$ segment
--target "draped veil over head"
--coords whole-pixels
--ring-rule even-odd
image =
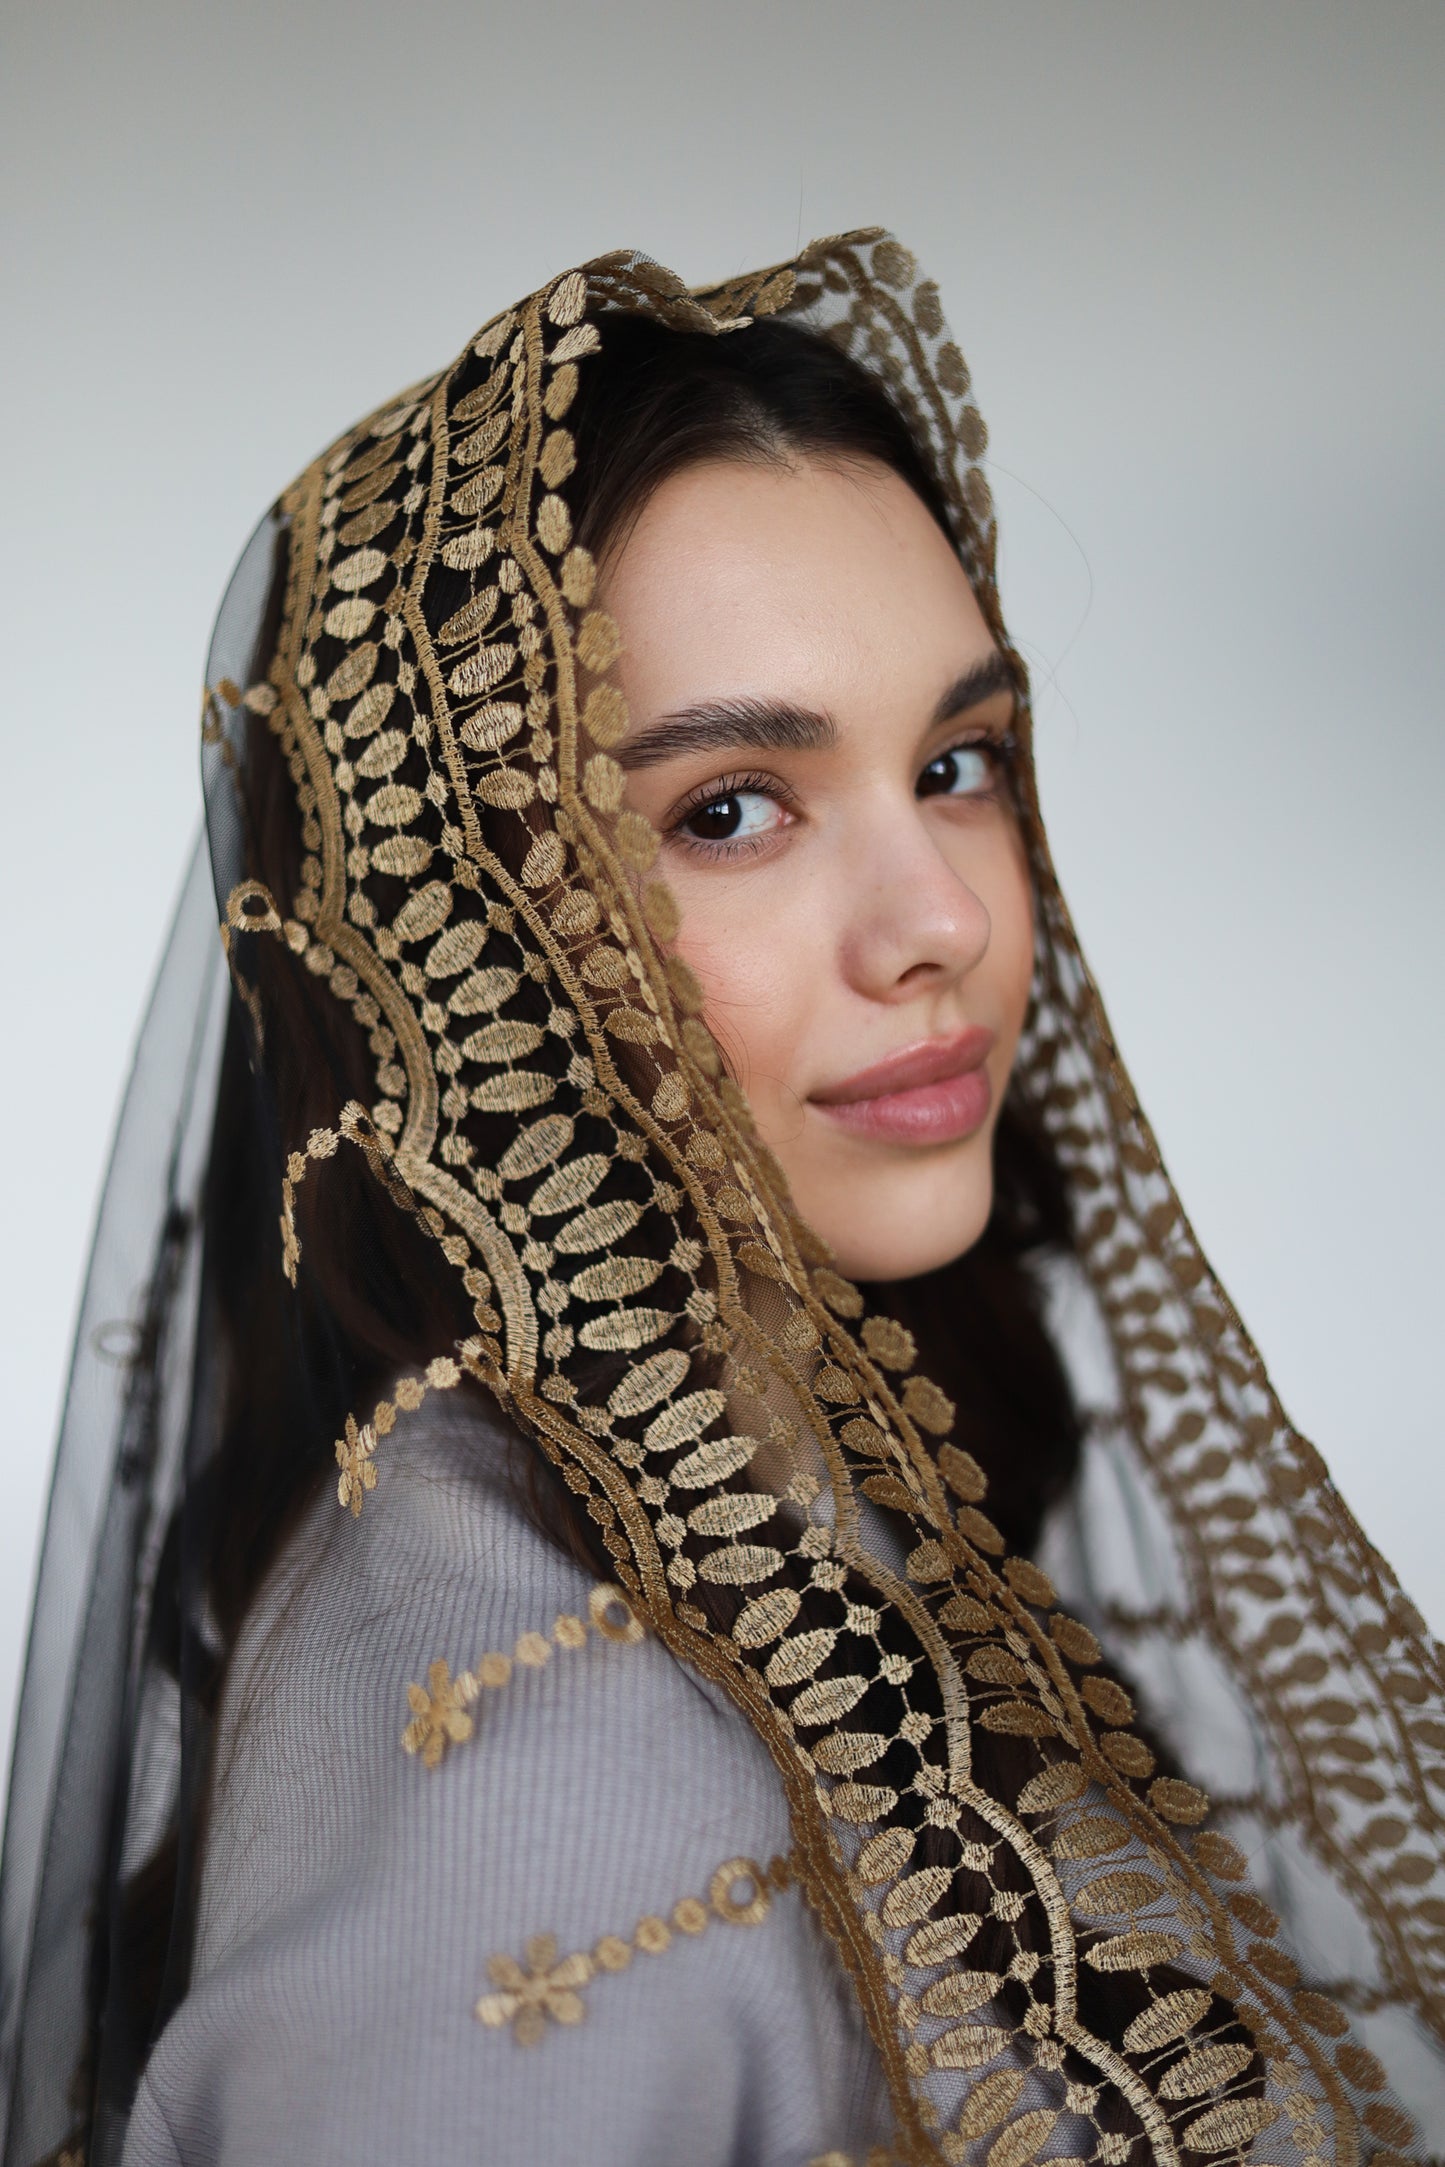
[[[205,867],[193,872],[140,1050],[86,1295],[21,1713],[0,1910],[11,2161],[115,2156],[139,2064],[186,1985],[211,1721],[228,1627],[213,1558],[241,1416],[257,1419],[245,1335],[274,1330],[278,1411],[329,1458],[338,1527],[388,1512],[388,1483],[425,1401],[480,1391],[494,1399],[610,1565],[588,1630],[650,1635],[734,1704],[767,1748],[786,1798],[792,1846],[773,1860],[731,1862],[711,1900],[718,1916],[757,1914],[794,1886],[821,1923],[872,2034],[896,2159],[1010,2167],[1052,2158],[1303,2166],[1419,2158],[1445,2131],[1445,1687],[1438,1648],[1280,1408],[1238,1315],[1201,1254],[1124,1069],[1053,872],[1029,764],[1026,677],[1000,617],[984,428],[933,287],[898,242],[873,230],[811,245],[794,262],[700,292],[630,251],[575,269],[488,323],[451,366],[341,436],[276,503],[241,560],[216,630],[203,712],[209,857],[232,993],[219,968]],[[1088,1420],[1080,1470],[1033,1557],[1011,1555],[924,1347],[841,1276],[799,1216],[705,1025],[650,825],[624,805],[617,635],[574,527],[573,401],[619,310],[722,340],[773,314],[832,339],[884,383],[936,479],[964,568],[1020,686],[1019,807],[1036,899],[1035,985],[1009,1099],[1062,1169],[1075,1243],[1047,1286],[1049,1322]],[[485,1748],[485,1678],[459,1651],[418,1645],[410,1706],[370,1710],[421,1788]],[[584,2014],[610,1960],[603,1946],[557,1958],[517,2037]],[[265,1284],[238,1283],[215,1230],[265,1198]],[[391,1369],[356,1362],[356,1311],[391,1317],[420,1286]],[[506,2053],[530,1975],[503,1964],[477,2049]],[[164,1854],[163,1932],[136,1944],[133,1893]]]

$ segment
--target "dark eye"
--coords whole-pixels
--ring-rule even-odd
[[[728,842],[760,836],[781,822],[781,809],[773,798],[758,790],[738,789],[722,793],[691,811],[681,825],[693,839],[704,842]]]
[[[966,796],[986,792],[995,779],[994,753],[992,747],[982,744],[965,744],[951,748],[927,764],[920,774],[916,788],[919,797],[941,795]]]
[[[690,815],[686,825],[700,840],[724,840],[733,837],[740,827],[743,808],[737,795],[726,795],[699,808]]]

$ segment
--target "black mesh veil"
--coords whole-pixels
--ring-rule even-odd
[[[81,1307],[50,1501],[11,1771],[0,1914],[6,2161],[46,2158],[89,2120],[103,1936],[95,1911],[115,1882],[118,1847],[163,1827],[175,1804],[178,1685],[157,1662],[156,1636],[166,1630],[154,1607],[184,1467],[191,1410],[200,1264],[200,1218],[221,1039],[231,994],[215,940],[209,860],[203,845],[195,852],[146,1016],[122,1109]]]
[[[0,2138],[5,2162],[51,2158],[91,2131],[88,2158],[116,2156],[140,2060],[185,1979],[190,1881],[182,1858],[206,1772],[212,1698],[197,1516],[205,1511],[205,1473],[218,1445],[215,1291],[207,1282],[207,1222],[228,1163],[249,1165],[247,1126],[263,1116],[246,1076],[236,996],[217,935],[216,881],[232,882],[220,848],[229,826],[223,817],[197,840],[162,954],[123,1099],[91,1250],[58,1442],[12,1758],[0,1899]],[[277,520],[268,513],[239,561],[213,634],[207,680],[247,671],[277,567]],[[164,1861],[165,1885],[138,1947],[121,1891],[152,1857]]]

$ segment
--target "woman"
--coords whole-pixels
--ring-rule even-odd
[[[1439,2138],[1445,2040],[1439,1652],[1280,1411],[1240,1323],[1196,1247],[1120,1064],[1051,871],[1029,767],[1026,680],[998,613],[982,428],[934,291],[889,237],[865,232],[700,296],[632,255],[573,271],[489,325],[452,367],[342,438],[288,491],[243,558],[217,628],[205,719],[211,861],[236,999],[204,1001],[205,947],[187,904],[141,1054],[166,1079],[128,1114],[94,1270],[163,1197],[110,1426],[87,1316],[58,1479],[95,1518],[85,1619],[56,1512],[22,1717],[3,1904],[12,2107],[6,2159],[640,2161],[1400,2160]]]

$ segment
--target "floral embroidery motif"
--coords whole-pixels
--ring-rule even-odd
[[[335,1449],[337,1462],[341,1469],[337,1490],[339,1502],[356,1518],[360,1515],[364,1494],[375,1488],[377,1479],[374,1457],[377,1439],[371,1422],[358,1426],[353,1415],[347,1414],[344,1438],[338,1441]]]
[[[620,1589],[600,1582],[589,1591],[587,1619],[565,1612],[555,1619],[550,1637],[534,1630],[520,1635],[510,1654],[496,1651],[482,1655],[472,1667],[452,1678],[445,1660],[434,1661],[429,1667],[426,1687],[411,1683],[406,1692],[413,1716],[402,1733],[401,1743],[407,1754],[419,1754],[428,1769],[437,1769],[449,1745],[463,1743],[473,1735],[474,1721],[468,1711],[484,1689],[498,1690],[509,1684],[515,1668],[540,1669],[549,1661],[554,1648],[574,1652],[584,1647],[591,1631],[616,1644],[635,1645],[645,1637],[643,1625]]]
[[[757,1926],[769,1915],[774,1893],[788,1889],[795,1875],[790,1860],[776,1855],[765,1869],[741,1855],[722,1864],[711,1877],[707,1900],[685,1896],[674,1905],[668,1920],[650,1913],[639,1920],[630,1939],[605,1934],[592,1948],[558,1960],[555,1935],[535,1935],[526,1943],[526,1971],[512,1956],[502,1953],[489,1960],[488,1975],[497,1991],[484,1995],[475,2006],[476,2017],[489,2029],[511,2028],[517,2045],[536,2046],[546,2034],[548,2017],[562,2025],[577,2025],[586,2013],[581,1991],[601,1973],[617,1973],[629,1967],[635,1952],[658,1957],[670,1947],[675,1931],[691,1937],[703,1934],[715,1919],[735,1926]]]
[[[488,1968],[491,1979],[501,1991],[486,1997],[476,2007],[482,2023],[496,2027],[511,2023],[516,2043],[528,2046],[541,2042],[549,2018],[561,2025],[577,2025],[585,2014],[585,2006],[577,1990],[588,1983],[596,1970],[592,1956],[576,1952],[558,1962],[556,1936],[543,1934],[531,1937],[526,1946],[527,1971],[505,1953],[492,1958]]]
[[[449,1744],[465,1742],[473,1733],[473,1718],[465,1711],[479,1690],[476,1679],[467,1673],[453,1681],[445,1660],[436,1660],[429,1666],[426,1688],[413,1684],[408,1687],[408,1700],[414,1715],[403,1734],[402,1745],[409,1754],[419,1753],[429,1769],[438,1766]]]
[[[461,1369],[450,1356],[434,1358],[421,1377],[403,1375],[394,1385],[392,1398],[378,1401],[368,1422],[358,1426],[353,1415],[347,1415],[344,1435],[335,1445],[335,1456],[341,1471],[337,1493],[340,1504],[359,1518],[365,1494],[376,1488],[377,1478],[374,1456],[378,1440],[393,1430],[399,1412],[412,1412],[421,1406],[429,1390],[451,1390],[460,1382]]]

